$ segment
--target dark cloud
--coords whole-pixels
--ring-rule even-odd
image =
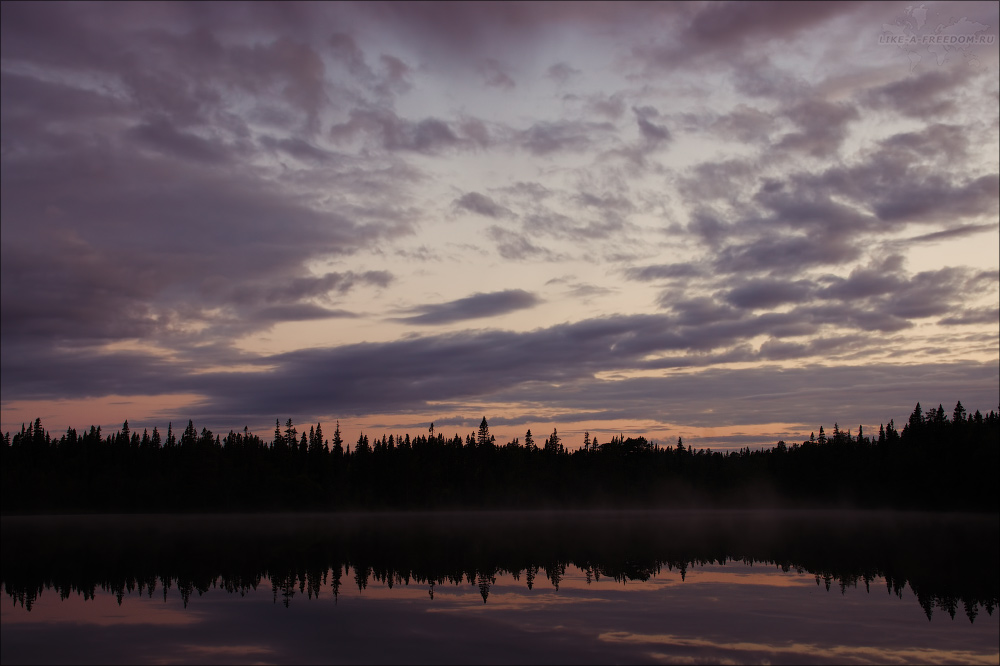
[[[671,140],[671,134],[666,126],[654,124],[650,119],[656,117],[656,114],[644,109],[633,109],[635,113],[641,136],[647,143],[655,145]]]
[[[524,228],[532,237],[543,234],[562,240],[577,242],[588,240],[603,239],[618,234],[625,228],[626,224],[622,217],[614,214],[601,215],[602,220],[584,221],[557,213],[548,211],[546,212],[527,215],[524,221]]]
[[[356,273],[350,271],[343,273],[334,272],[319,276],[296,277],[280,280],[273,279],[266,282],[256,282],[249,280],[234,281],[221,277],[203,283],[203,292],[209,295],[218,297],[228,303],[244,305],[287,303],[309,298],[325,296],[332,292],[344,294],[359,285],[386,287],[393,281],[393,276],[386,271],[371,271]]]
[[[963,225],[910,238],[908,242],[922,243],[927,242],[936,242],[942,240],[967,237],[998,229],[998,224],[973,224],[971,225]]]
[[[498,204],[492,198],[477,192],[469,192],[454,201],[454,205],[459,208],[488,217],[495,218],[511,217],[514,214],[507,208]]]
[[[819,292],[820,296],[848,301],[890,294],[903,286],[904,282],[900,275],[901,262],[897,261],[883,266],[872,268],[855,268],[847,278],[833,278],[828,280],[829,284]]]
[[[517,144],[535,155],[541,156],[557,152],[567,151],[580,152],[590,147],[602,138],[615,130],[611,123],[600,123],[564,120],[550,122],[539,122],[517,134]]]
[[[967,310],[955,315],[943,318],[938,323],[945,325],[963,325],[986,324],[995,325],[1000,324],[1000,308],[985,308],[980,310]]]
[[[905,151],[932,160],[938,160],[943,156],[950,160],[958,160],[964,157],[968,150],[970,129],[961,126],[935,123],[920,131],[900,133],[892,136],[880,142],[882,147],[888,151]]]
[[[625,101],[622,95],[618,94],[610,95],[592,95],[586,98],[586,102],[585,107],[589,113],[596,115],[602,116],[608,119],[613,120],[620,118],[623,114],[626,108]]]
[[[954,223],[960,220],[996,214],[1000,181],[998,174],[966,175],[960,168],[943,171],[939,168],[940,154],[962,154],[965,142],[962,131],[936,124],[922,131],[895,135],[884,141],[863,160],[848,166],[833,166],[818,174],[800,173],[792,177],[794,191],[808,192],[811,206],[823,205],[830,211],[829,216],[840,228],[857,230],[887,228],[876,223],[876,219],[896,227],[911,223]],[[792,219],[803,195],[782,192],[775,195],[758,195],[758,201],[769,206],[788,210],[784,217]],[[833,197],[851,202],[852,209],[832,202]],[[869,212],[873,217],[858,214],[857,210]]]
[[[380,61],[384,74],[383,86],[395,93],[403,93],[408,91],[412,88],[411,79],[412,68],[399,58],[391,55],[381,54]]]
[[[497,60],[492,58],[487,58],[482,61],[479,66],[479,71],[486,86],[499,88],[507,90],[513,89],[516,85],[514,80]]]
[[[580,70],[573,67],[565,62],[559,62],[549,67],[546,75],[560,84],[565,84],[571,79],[581,74]]]
[[[854,334],[831,335],[805,342],[769,340],[756,351],[741,342],[800,319],[804,313],[748,317],[703,301],[676,304],[677,313],[702,314],[688,317],[630,315],[592,319],[528,332],[482,331],[300,351],[248,359],[263,369],[221,373],[195,372],[197,367],[133,353],[5,357],[5,386],[27,397],[193,391],[207,396],[194,415],[241,422],[265,414],[336,414],[343,417],[381,411],[424,413],[440,402],[491,399],[517,404],[543,404],[567,413],[618,414],[616,418],[655,419],[692,425],[727,425],[795,420],[830,421],[829,405],[836,404],[861,420],[886,419],[886,411],[911,407],[913,385],[930,387],[947,402],[958,396],[967,404],[993,404],[997,396],[997,369],[995,363],[817,366],[790,370],[762,367],[741,371],[707,367],[717,363],[822,357],[885,345],[885,337]],[[595,375],[635,368],[702,367],[697,374],[642,378],[599,380]],[[447,309],[463,310],[477,298],[445,304],[441,314],[448,319]],[[843,312],[833,309],[825,316],[843,322]],[[704,316],[714,306],[716,314]]]
[[[961,304],[967,294],[976,294],[979,290],[975,288],[977,280],[966,268],[945,268],[935,271],[925,271],[915,275],[905,283],[904,287],[895,291],[890,298],[884,299],[884,312],[906,319],[924,318],[945,314],[955,306]]]
[[[572,327],[535,336],[514,336],[497,332],[475,336],[450,336],[336,350],[305,351],[268,359],[278,368],[257,379],[216,374],[201,378],[217,398],[202,408],[206,414],[325,413],[332,408],[338,416],[367,413],[373,403],[388,411],[431,414],[453,401],[489,399],[516,404],[543,404],[568,418],[652,419],[695,426],[717,426],[794,421],[819,424],[847,418],[871,424],[906,418],[915,399],[949,402],[960,397],[964,404],[989,406],[997,401],[998,374],[994,363],[819,366],[795,369],[761,367],[745,370],[706,369],[696,374],[600,381],[591,375],[615,355],[621,329]],[[798,358],[855,346],[852,338],[823,340],[797,354],[773,344],[764,348],[764,355]],[[724,361],[761,361],[760,355],[741,352],[716,357]],[[927,386],[931,396],[914,396],[913,386]],[[386,372],[370,373],[375,361]],[[674,367],[691,366],[683,357]],[[439,373],[441,366],[450,368],[446,376]],[[696,366],[714,359],[693,360]],[[277,387],[293,387],[288,394]]]
[[[742,273],[765,272],[784,274],[826,266],[844,264],[861,255],[860,245],[842,236],[835,237],[798,234],[765,234],[739,245],[728,246],[716,253],[713,264],[716,271],[727,273]]]
[[[337,158],[336,153],[318,147],[312,143],[300,138],[278,138],[265,135],[260,137],[260,143],[267,148],[280,151],[297,159],[325,163]]]
[[[29,338],[72,344],[125,339],[166,340],[185,327],[184,321],[211,324],[207,311],[230,304],[222,292],[209,287],[250,271],[253,280],[281,282],[304,274],[304,263],[316,257],[347,255],[374,239],[401,231],[361,224],[288,196],[281,186],[233,163],[226,170],[202,159],[175,159],[177,150],[212,155],[201,143],[184,144],[167,155],[129,150],[129,143],[91,142],[85,125],[73,140],[50,143],[52,150],[5,154],[2,189],[3,242],[2,247],[3,333],[5,341]],[[55,131],[44,125],[33,135],[44,140]],[[131,137],[130,130],[122,127],[122,136]],[[24,141],[39,141],[27,134]]]
[[[252,313],[251,317],[256,320],[266,322],[303,321],[335,318],[351,318],[359,316],[348,311],[329,309],[316,305],[304,303],[277,305],[262,308]]]
[[[625,276],[631,280],[646,282],[667,279],[698,277],[704,274],[704,269],[694,263],[678,263],[674,264],[653,265],[629,268],[624,271]]]
[[[533,258],[540,258],[553,261],[556,257],[553,252],[537,245],[530,240],[527,235],[497,226],[491,226],[486,232],[496,243],[498,252],[503,258],[511,260],[525,260]]]
[[[818,26],[835,14],[841,16],[852,12],[861,3],[819,2],[809,5],[791,7],[782,2],[762,2],[746,3],[726,2],[703,5],[690,12],[682,27],[659,45],[637,47],[633,53],[652,69],[672,69],[688,64],[718,59],[727,60],[735,53],[744,53],[749,42],[759,49],[762,44],[772,41],[787,41],[799,36],[802,31]]]
[[[720,304],[708,297],[699,297],[691,299],[676,299],[672,293],[668,292],[661,295],[658,302],[661,307],[670,309],[675,314],[677,322],[682,326],[699,327],[726,321],[732,321],[742,319],[744,314],[729,305]]]
[[[714,200],[733,200],[745,195],[748,188],[759,178],[760,166],[745,160],[731,159],[718,162],[707,162],[696,165],[691,172],[680,178],[679,185],[681,192],[694,201],[702,203],[700,210],[707,210],[708,202]],[[704,237],[709,238],[716,236],[710,231]],[[704,223],[699,220],[695,221],[696,228]],[[701,212],[698,217],[705,216]]]
[[[399,117],[391,111],[384,109],[355,109],[350,112],[350,118],[347,122],[335,124],[330,128],[329,136],[336,141],[342,141],[360,135],[376,136],[386,150],[395,151],[400,150],[431,154],[450,148],[458,148],[468,145],[468,141],[459,137],[448,122],[434,118],[427,118],[414,122]]]
[[[472,296],[441,304],[426,305],[409,308],[406,312],[417,313],[412,316],[397,318],[397,321],[420,325],[435,325],[495,316],[534,307],[541,302],[537,296],[523,290],[507,290],[499,292],[479,293]]]
[[[908,190],[897,189],[891,193],[891,198],[884,199],[875,205],[875,211],[881,219],[889,221],[922,221],[937,222],[986,215],[996,210],[1000,197],[1000,174],[990,174],[962,183],[950,183],[939,177],[930,177],[921,182],[914,182]]]
[[[136,126],[130,131],[130,135],[146,146],[182,158],[213,164],[219,164],[227,162],[231,159],[230,151],[216,142],[207,140],[192,133],[179,131],[166,120],[158,120]]]
[[[803,279],[794,282],[765,279],[753,279],[725,294],[725,300],[736,307],[747,309],[770,308],[788,303],[797,303],[810,298],[812,293],[811,284]]]
[[[857,346],[862,347],[866,346],[866,341],[864,337],[856,335],[851,335],[832,338],[816,338],[806,343],[800,343],[784,341],[772,338],[762,344],[759,351],[759,358],[772,361],[795,359],[819,356],[829,358],[837,352]]]
[[[902,115],[923,119],[940,116],[955,110],[955,99],[951,93],[953,89],[964,85],[968,78],[969,73],[961,70],[940,68],[930,70],[867,90],[862,96],[862,102],[871,109],[894,111]]]
[[[801,97],[807,93],[809,86],[804,80],[778,68],[765,58],[761,57],[756,57],[741,61],[735,67],[735,71],[733,75],[733,84],[738,91],[751,97],[764,98],[774,98],[786,101],[794,100]],[[752,116],[748,117],[740,113],[742,121],[752,120]]]
[[[712,120],[707,129],[717,135],[727,139],[743,142],[759,142],[766,141],[776,125],[773,115],[750,106],[741,104],[736,106],[732,112],[718,116]]]
[[[535,182],[529,182],[520,181],[501,189],[508,194],[523,199],[532,203],[539,203],[553,195],[553,191],[539,183]]]
[[[775,146],[779,149],[800,151],[813,156],[823,158],[836,154],[847,135],[848,124],[860,117],[858,111],[851,106],[818,100],[809,100],[789,110],[786,115],[801,131],[783,135]]]
[[[367,64],[363,52],[352,37],[345,33],[335,33],[329,37],[330,52],[332,57],[343,64],[351,74],[358,78],[370,80],[374,78],[375,74]]]

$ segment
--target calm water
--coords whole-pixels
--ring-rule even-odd
[[[83,517],[3,518],[2,527],[2,583],[5,596],[0,624],[0,659],[5,663],[233,663],[405,663],[645,663],[649,662],[824,663],[1000,663],[998,612],[998,517],[847,512],[584,512],[544,513]]]

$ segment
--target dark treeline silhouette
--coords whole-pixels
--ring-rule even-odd
[[[908,585],[930,619],[937,610],[975,620],[981,609],[992,615],[1000,586],[1000,524],[989,516],[885,512],[817,511],[766,512],[756,511],[585,511],[581,512],[506,512],[179,516],[4,517],[1,584],[9,598],[27,608],[48,589],[65,598],[76,594],[92,599],[99,590],[117,595],[120,605],[127,595],[180,595],[185,605],[211,588],[243,594],[269,584],[274,602],[289,605],[296,594],[310,598],[365,589],[372,580],[385,585],[423,585],[432,600],[436,586],[477,585],[485,603],[499,575],[509,575],[526,587],[549,585],[557,590],[569,566],[579,567],[590,581],[612,580],[623,585],[675,572],[683,579],[690,568],[738,562],[809,573],[827,590],[865,587],[869,594],[894,594],[902,599]]]
[[[875,434],[834,427],[790,446],[782,441],[768,449],[723,452],[688,448],[679,437],[675,446],[661,446],[641,437],[614,437],[605,443],[585,435],[582,447],[570,452],[555,429],[539,447],[530,433],[500,446],[492,436],[485,416],[477,432],[449,438],[433,429],[416,436],[392,434],[371,440],[363,433],[353,445],[343,442],[338,423],[330,440],[325,437],[321,423],[300,432],[290,419],[276,426],[270,442],[246,429],[221,436],[189,422],[179,436],[170,424],[166,433],[130,430],[127,420],[119,431],[105,436],[97,426],[81,433],[71,428],[56,439],[38,420],[14,434],[2,435],[2,506],[5,514],[51,512],[147,512],[462,508],[533,508],[842,505],[876,508],[997,511],[1000,440],[1000,414],[968,414],[959,402],[949,416],[941,406],[924,413],[919,404],[900,431],[892,420]]]

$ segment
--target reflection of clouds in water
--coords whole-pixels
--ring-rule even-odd
[[[939,650],[931,648],[910,648],[886,649],[876,647],[828,646],[790,642],[777,643],[725,642],[667,634],[639,634],[622,631],[604,633],[599,636],[599,641],[649,646],[656,645],[668,645],[674,648],[702,648],[729,653],[729,657],[720,656],[718,663],[746,663],[750,661],[765,662],[780,657],[801,658],[802,662],[818,660],[834,663],[902,663],[947,664],[961,663],[978,664],[995,664],[1000,653],[980,653],[968,650]],[[689,663],[688,659],[661,652],[650,652],[649,657],[669,663]]]
[[[15,604],[12,608],[4,604],[0,613],[3,625],[14,624],[45,624],[66,623],[102,626],[131,625],[170,626],[182,626],[196,624],[203,621],[208,616],[205,610],[183,609],[181,600],[175,592],[164,604],[162,594],[153,594],[152,603],[136,603],[146,601],[141,594],[135,599],[133,594],[126,594],[120,606],[114,594],[99,592],[91,599],[86,599],[81,595],[73,595],[61,600],[57,591],[42,592],[32,603],[31,612]]]
[[[202,657],[220,657],[245,658],[256,656],[264,657],[275,653],[274,649],[260,645],[247,644],[249,645],[181,645],[177,647],[180,651],[189,655],[193,660]]]
[[[723,567],[696,568],[688,571],[684,583],[693,585],[709,583],[722,583],[728,585],[749,585],[775,587],[799,587],[805,585],[811,586],[815,584],[815,576],[811,574],[801,574],[795,571],[784,572],[777,568],[766,569],[766,565],[754,568],[743,566],[741,571],[739,565],[733,565],[735,569],[729,569],[727,565]]]
[[[99,644],[118,646],[109,652],[85,652],[109,663],[133,661],[137,653],[156,663],[225,663],[235,661],[287,661],[402,662],[423,654],[429,661],[480,661],[487,655],[502,661],[616,662],[719,663],[789,662],[794,663],[996,663],[997,617],[980,616],[974,626],[937,613],[929,624],[914,602],[903,603],[885,590],[883,578],[872,581],[872,592],[854,588],[827,591],[810,576],[735,563],[728,566],[691,566],[683,583],[676,571],[646,582],[603,581],[586,587],[584,571],[568,565],[557,590],[540,574],[529,591],[524,576],[498,575],[485,604],[475,583],[440,583],[433,600],[426,595],[426,584],[416,581],[390,586],[371,577],[363,593],[342,594],[335,600],[328,580],[320,596],[310,599],[295,586],[295,600],[289,608],[274,602],[268,577],[245,596],[212,589],[197,597],[197,611],[179,611],[180,599],[174,593],[165,605],[161,596],[130,593],[120,607],[114,595],[100,591],[92,602],[75,595],[63,603],[51,594],[30,613],[44,632],[44,609],[62,603],[78,607],[77,616],[89,611],[94,625],[70,625],[92,633],[87,649]],[[199,619],[190,626],[119,623],[123,615],[156,617],[148,608],[163,608]],[[4,612],[5,640],[11,635]],[[791,586],[773,584],[783,579],[794,582]],[[12,660],[4,643],[4,663]]]

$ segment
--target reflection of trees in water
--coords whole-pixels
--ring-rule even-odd
[[[205,516],[171,520],[139,518],[3,519],[2,585],[9,598],[29,610],[44,590],[55,590],[63,600],[75,593],[92,600],[98,589],[116,596],[120,605],[132,593],[149,596],[176,588],[185,606],[212,588],[244,596],[269,579],[274,602],[289,606],[297,592],[310,600],[329,593],[336,600],[347,575],[363,593],[371,580],[387,587],[425,585],[431,600],[442,586],[474,586],[486,603],[499,576],[509,576],[532,591],[540,571],[557,591],[571,566],[580,569],[588,585],[606,579],[622,584],[647,582],[669,571],[685,579],[690,568],[738,562],[815,575],[816,583],[831,592],[863,587],[875,594],[883,580],[888,593],[902,598],[908,585],[929,618],[938,610],[954,618],[963,612],[972,622],[983,608],[991,616],[998,599],[998,522],[996,517],[865,513],[792,513],[776,516],[755,513],[641,514],[592,512],[571,514],[453,514],[442,519],[429,515],[392,516],[228,517],[224,526]]]

